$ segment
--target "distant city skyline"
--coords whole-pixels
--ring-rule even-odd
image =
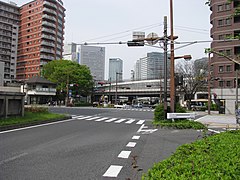
[[[99,43],[104,42],[125,42],[132,39],[132,31],[143,31],[147,35],[152,32],[157,33],[161,37],[163,33],[163,17],[168,15],[168,25],[169,23],[169,1],[153,0],[146,1],[142,0],[123,0],[119,1],[105,0],[100,1],[96,0],[86,1],[73,0],[69,1],[63,1],[66,12],[64,43],[69,43],[73,42],[78,44],[86,42],[95,42]],[[176,56],[187,54],[191,54],[194,59],[198,59],[206,56],[203,49],[210,47],[210,43],[194,43],[190,45],[186,42],[201,41],[210,41],[211,39],[209,34],[211,26],[210,21],[210,11],[209,6],[205,5],[205,1],[189,0],[181,1],[177,0],[173,0],[174,6],[174,35],[180,37],[175,41],[182,42],[180,45],[176,45],[176,49],[180,46],[187,45],[175,51]],[[130,79],[130,74],[135,62],[146,54],[146,53],[156,51],[163,52],[162,48],[150,47],[127,47],[127,45],[100,45],[106,47],[105,72],[105,78],[107,78],[108,66],[108,59],[112,57],[118,57],[124,60],[124,79]],[[12,0],[20,6],[31,1],[25,0]],[[167,33],[170,34],[169,28]],[[157,43],[156,46],[160,47]],[[10,1],[4,0],[6,2]]]

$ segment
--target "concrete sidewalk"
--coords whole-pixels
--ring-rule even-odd
[[[211,115],[206,115],[200,118],[195,120],[196,121],[200,122],[207,125],[210,128],[239,128],[240,130],[240,125],[236,123],[236,116],[234,115],[218,114],[213,114]]]

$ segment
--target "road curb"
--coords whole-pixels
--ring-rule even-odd
[[[72,119],[72,117],[68,115],[62,118],[50,120],[40,121],[32,122],[21,124],[12,125],[4,126],[0,127],[0,132],[3,131],[15,129],[19,128],[23,128],[25,127],[37,125],[50,123],[53,122],[61,121],[69,119]]]

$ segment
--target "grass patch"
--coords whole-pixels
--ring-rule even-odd
[[[240,179],[240,130],[236,131],[230,131],[223,133],[207,137],[201,140],[196,141],[193,143],[180,146],[173,155],[169,158],[161,162],[156,164],[145,174],[142,177],[143,180],[155,180],[162,179],[166,180],[179,179],[197,179],[202,180],[209,179],[213,180],[222,179]]]
[[[51,120],[55,120],[60,119],[65,117],[65,115],[61,114],[55,114],[47,112],[32,112],[26,111],[24,117],[10,117],[6,119],[0,119],[0,127],[15,125],[17,125],[29,123],[44,121]]]
[[[206,126],[199,122],[188,120],[176,120],[173,122],[170,120],[162,120],[158,121],[153,121],[153,124],[156,126],[165,127],[169,127],[179,129],[206,129]]]

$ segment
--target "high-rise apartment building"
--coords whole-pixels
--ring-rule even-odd
[[[240,62],[240,40],[236,41],[228,41],[228,39],[232,39],[237,36],[239,40],[240,32],[240,15],[234,16],[236,8],[240,6],[240,0],[235,0],[231,3],[226,0],[211,0],[211,4],[210,8],[212,12],[210,19],[212,25],[211,32],[211,36],[213,40],[211,47],[214,50],[222,54],[224,54]],[[211,60],[212,74],[213,78],[220,78],[222,81],[214,81],[213,84],[214,88],[231,88],[235,87],[235,64],[231,61],[224,57],[216,54],[214,54]]]
[[[17,68],[17,79],[27,79],[40,74],[41,66],[53,60],[62,59],[63,45],[64,25],[65,9],[61,0],[34,0],[20,7],[20,19],[19,36],[18,45]]]
[[[164,53],[152,52],[151,53],[147,53],[147,55],[148,56],[138,59],[135,65],[135,79],[138,80],[155,79],[164,78]],[[167,66],[168,72],[170,67],[168,62]]]
[[[112,82],[116,81],[116,77],[118,81],[122,81],[123,73],[122,75],[123,71],[123,60],[119,58],[110,58],[109,61],[109,80],[114,81]]]
[[[212,24],[211,33],[210,31],[213,41],[211,44],[211,48],[219,54],[223,54],[239,62],[240,62],[240,42],[239,38],[240,34],[240,16],[235,13],[240,6],[240,0],[235,0],[231,2],[226,0],[211,0],[210,9],[212,13],[210,17],[210,23]],[[216,94],[217,98],[227,100],[224,104],[226,107],[226,113],[234,113],[235,109],[236,97],[236,64],[225,57],[214,53],[212,58],[210,62],[211,66],[211,72],[212,82],[211,80],[212,88],[212,93]],[[239,40],[229,40],[234,38]],[[240,83],[238,79],[238,88]]]
[[[79,54],[79,58],[80,64],[88,66],[94,79],[97,81],[101,81],[104,80],[105,68],[105,48],[103,47],[91,46],[87,46],[81,45],[79,48],[78,52]]]
[[[16,67],[17,51],[18,39],[19,19],[20,16],[19,11],[19,7],[15,6],[17,5],[13,3],[5,3],[0,1],[0,85],[1,85],[12,82],[16,77]]]

